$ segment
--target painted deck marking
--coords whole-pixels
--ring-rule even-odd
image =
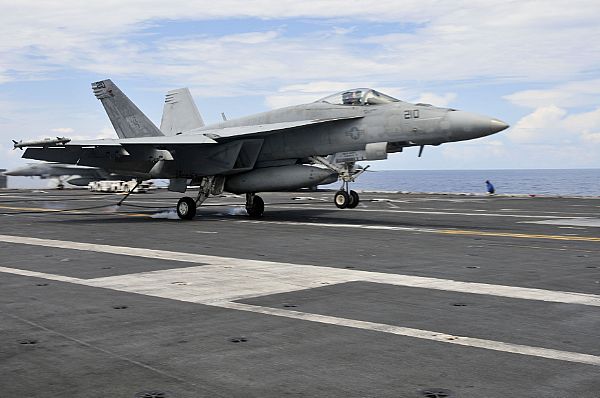
[[[147,258],[203,264],[203,266],[156,271],[94,279],[98,281],[107,280],[120,283],[119,278],[124,278],[122,282],[130,284],[136,279],[142,278],[142,286],[151,281],[155,281],[164,276],[168,279],[178,275],[194,279],[199,277],[206,278],[210,286],[217,282],[223,284],[233,280],[239,280],[239,284],[228,289],[245,289],[248,281],[259,282],[263,280],[271,281],[281,281],[289,291],[316,287],[320,284],[365,281],[403,286],[523,299],[595,306],[600,306],[600,295],[571,292],[552,291],[541,289],[458,281],[438,278],[375,272],[311,265],[307,265],[206,255],[200,254],[130,247],[5,235],[0,235],[0,242],[96,252]],[[258,295],[270,294],[286,290],[271,289],[267,283],[265,289],[253,290],[248,293]],[[289,288],[296,285],[297,289]]]
[[[571,219],[556,220],[552,219],[548,220],[532,221],[521,222],[524,223],[538,224],[555,225],[570,226],[583,227],[600,227],[600,219],[596,218],[569,218]]]
[[[335,228],[352,228],[370,230],[378,230],[399,231],[433,233],[438,234],[461,235],[486,236],[495,237],[505,237],[527,239],[537,239],[560,240],[596,242],[600,242],[600,237],[592,237],[572,235],[556,235],[534,234],[503,232],[481,231],[474,230],[442,229],[430,228],[408,227],[391,226],[381,225],[323,223],[280,221],[265,221],[243,220],[238,220],[239,223],[256,223],[282,225],[305,226],[311,226]]]
[[[583,364],[600,366],[600,356],[496,341],[463,336],[450,335],[445,333],[338,317],[265,307],[234,302],[231,300],[257,296],[259,292],[266,288],[271,293],[289,291],[290,287],[295,290],[313,287],[316,281],[312,280],[307,287],[308,278],[302,283],[291,284],[280,281],[272,282],[269,275],[263,275],[255,270],[254,274],[263,279],[262,285],[254,280],[250,281],[246,275],[236,275],[236,269],[217,267],[208,273],[206,268],[201,266],[182,269],[166,270],[85,280],[44,273],[4,267],[0,267],[0,272],[29,276],[115,290],[202,304],[216,307],[295,319],[313,322],[391,334],[470,347]],[[232,297],[234,286],[246,286],[255,291],[238,292]],[[193,280],[185,279],[187,284],[174,286],[170,280],[181,279],[186,275]],[[229,269],[235,275],[225,275]],[[213,275],[214,279],[208,278],[209,274]]]
[[[287,310],[249,305],[240,303],[224,303],[218,306],[228,308],[259,313],[314,322],[374,331],[434,341],[510,353],[591,365],[600,366],[600,356],[523,345],[463,336],[456,336],[438,332],[370,322]]]

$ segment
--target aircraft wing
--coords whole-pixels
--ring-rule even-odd
[[[193,145],[216,144],[216,141],[202,134],[188,135],[162,136],[116,139],[106,139],[86,140],[72,141],[64,147],[116,147],[142,145],[156,146],[175,145]]]
[[[241,136],[246,136],[264,133],[273,133],[296,128],[335,122],[338,121],[362,118],[362,114],[361,115],[353,116],[337,118],[320,119],[295,121],[246,126],[230,127],[215,129],[193,130],[192,133],[199,132],[209,137],[220,138],[227,138]]]
[[[197,129],[183,134],[172,136],[155,136],[113,139],[74,140],[62,145],[38,147],[33,145],[24,152],[23,158],[99,167],[108,170],[118,170],[124,172],[149,173],[152,168],[157,176],[152,178],[166,178],[158,176],[164,174],[163,170],[157,171],[152,165],[159,161],[176,161],[178,170],[195,174],[213,175],[248,170],[253,167],[261,148],[264,136],[307,126],[313,126],[359,118],[363,116],[352,116],[350,117],[295,121],[246,126],[230,127],[215,129]]]
[[[296,128],[345,120],[361,118],[363,116],[350,116],[350,117],[295,121],[246,126],[228,127],[216,129],[199,129],[193,130],[185,134],[170,136],[156,136],[129,138],[113,139],[73,140],[57,147],[47,146],[35,151],[29,151],[38,147],[34,145],[26,151],[23,157],[41,160],[56,161],[55,160],[35,158],[28,156],[34,153],[55,152],[71,149],[112,148],[135,146],[167,147],[183,145],[197,145],[218,144],[220,138],[246,137],[254,135],[259,135],[267,133],[274,133]]]

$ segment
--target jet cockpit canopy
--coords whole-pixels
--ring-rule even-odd
[[[336,105],[352,105],[356,106],[373,105],[384,104],[401,101],[397,99],[369,88],[358,88],[356,89],[346,90],[330,96],[321,99],[315,102],[324,102]]]

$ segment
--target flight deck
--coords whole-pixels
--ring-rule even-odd
[[[357,209],[339,209],[332,203],[333,191],[264,194],[265,216],[257,220],[246,217],[244,196],[228,195],[208,199],[191,221],[179,220],[174,209],[180,195],[160,190],[144,194],[133,194],[121,207],[115,205],[123,196],[74,190],[1,190],[0,198],[0,397],[110,397],[155,398],[196,397],[391,397],[413,398],[600,397],[600,198],[579,198],[382,193],[363,192]]]

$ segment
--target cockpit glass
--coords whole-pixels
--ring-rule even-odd
[[[384,104],[395,102],[400,102],[400,100],[379,92],[375,90],[367,88],[359,88],[344,91],[321,99],[315,102],[324,102],[336,105],[351,105],[358,106]]]

